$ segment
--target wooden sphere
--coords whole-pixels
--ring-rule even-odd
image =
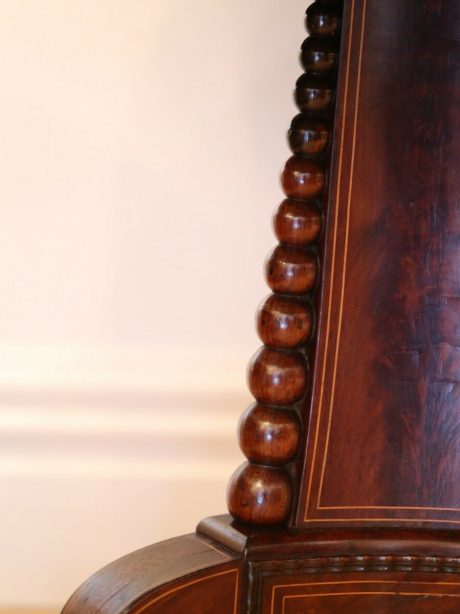
[[[310,157],[317,157],[324,153],[327,147],[329,140],[330,130],[325,122],[315,117],[301,113],[296,116],[292,121],[288,134],[288,142],[292,152],[296,155]]]
[[[318,260],[314,253],[309,250],[278,245],[269,255],[265,267],[266,279],[269,286],[273,291],[282,294],[287,294],[302,295],[308,293],[314,286],[316,281],[318,269]]]
[[[282,187],[286,195],[290,198],[304,200],[313,199],[321,195],[325,187],[326,181],[326,177],[325,170],[315,162],[307,159],[296,156],[292,156],[286,163],[281,178]]]
[[[262,347],[254,354],[248,366],[248,385],[251,392],[257,401],[269,405],[277,405],[286,406],[294,404],[302,398],[305,392],[307,384],[307,363],[302,353],[295,351],[289,352]]]
[[[321,231],[322,221],[322,213],[319,207],[315,203],[286,199],[280,205],[274,216],[273,220],[274,232],[280,243],[296,247],[304,247],[313,242],[317,239]]]
[[[333,0],[318,0],[309,6],[306,12],[306,25],[310,34],[320,37],[329,37],[338,35],[340,31],[342,18],[339,4]]]
[[[330,39],[313,37],[309,37],[302,43],[300,59],[302,66],[306,72],[312,72],[318,74],[323,75],[335,72],[338,66],[339,56],[339,46],[335,39]]]
[[[285,349],[294,349],[303,345],[309,340],[313,327],[314,319],[312,306],[306,300],[273,294],[262,302],[258,309],[257,316],[257,328],[259,336],[263,343],[271,347]]]
[[[235,471],[230,480],[227,491],[227,501],[229,512],[236,520],[254,525],[269,526],[281,524],[287,520],[291,509],[293,494],[292,480],[287,470],[279,467],[268,467],[244,463]]]
[[[296,412],[292,410],[269,407],[255,402],[242,414],[238,426],[238,437],[241,450],[251,462],[274,466],[286,464],[293,459],[297,452],[299,446],[301,434],[301,426],[299,418]]]
[[[294,95],[295,101],[299,109],[303,112],[323,113],[328,112],[332,109],[334,100],[335,86],[334,82],[326,77],[322,77],[308,73],[305,73],[297,80]]]

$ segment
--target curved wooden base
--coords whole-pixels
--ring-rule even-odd
[[[205,519],[199,525],[196,534],[184,536],[142,549],[114,562],[94,575],[71,597],[61,614],[176,614],[184,612],[191,614],[291,614],[305,611],[368,614],[420,613],[453,614],[460,611],[460,535],[452,531],[412,530],[393,529],[317,530],[256,529],[236,523],[227,515]]]
[[[208,518],[199,524],[198,531],[238,551],[243,551],[247,562],[247,602],[245,612],[265,614],[291,614],[303,612],[354,614],[404,614],[421,613],[452,614],[460,611],[460,536],[454,531],[387,529],[367,529],[345,530],[328,529],[303,531],[280,529],[255,529],[239,525],[226,516]]]
[[[144,548],[117,560],[93,575],[75,592],[64,607],[62,614],[149,614],[154,613],[169,614],[185,612],[189,614],[236,614],[241,611],[241,557],[228,552],[202,535],[186,535]]]

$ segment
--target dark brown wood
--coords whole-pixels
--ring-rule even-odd
[[[269,256],[265,268],[265,272],[268,284],[273,291],[282,294],[295,294],[302,295],[306,294],[314,287],[318,273],[318,259],[313,251],[278,245]]]
[[[300,113],[292,120],[290,129],[288,133],[288,141],[292,152],[298,156],[313,157],[317,157],[325,151],[330,139],[330,127],[322,120],[305,113]]]
[[[311,250],[295,248],[279,245],[273,251],[269,256],[265,267],[267,283],[274,292],[298,295],[304,295],[310,291],[314,286],[317,278],[318,266],[316,255]]]
[[[278,560],[306,560],[317,561],[311,566],[319,571],[326,571],[335,557],[337,567],[342,569],[345,564],[358,565],[361,556],[363,571],[370,566],[375,572],[377,565],[385,566],[390,570],[400,571],[404,565],[408,570],[422,571],[422,566],[428,571],[436,571],[460,573],[460,536],[456,530],[422,529],[384,527],[380,528],[351,526],[346,528],[326,527],[299,529],[280,527],[263,528],[239,522],[227,514],[208,518],[201,521],[197,528],[198,534],[205,536],[223,545],[235,553],[244,553],[253,562],[271,561],[275,554]]]
[[[289,472],[281,467],[271,467],[247,462],[240,466],[231,477],[228,488],[227,499],[228,507],[231,514],[243,522],[260,526],[271,526],[283,523],[288,519],[293,499],[293,485]]]
[[[307,366],[303,354],[299,352],[289,352],[263,347],[251,359],[248,369],[248,381],[249,387],[256,400],[261,403],[284,406],[293,404],[301,399],[305,391],[307,383]]]
[[[298,526],[338,523],[346,526],[357,523],[450,527],[460,527],[460,393],[459,329],[460,281],[460,10],[457,2],[364,0],[347,2],[343,42],[330,201],[326,220],[322,304],[311,410],[310,429],[297,522]]]
[[[284,465],[291,461],[295,456],[299,448],[301,437],[301,426],[299,417],[296,411],[288,409],[283,411],[276,407],[271,407],[254,402],[241,416],[238,427],[239,443],[241,449],[250,462],[265,465]]]
[[[297,81],[295,98],[301,113],[293,119],[288,140],[294,156],[288,161],[281,181],[287,196],[273,218],[279,244],[268,258],[265,276],[274,293],[259,306],[256,328],[264,345],[251,360],[248,371],[249,387],[256,400],[242,415],[237,432],[246,461],[231,477],[228,489],[229,516],[207,518],[198,525],[196,544],[191,536],[138,552],[95,575],[70,601],[64,614],[139,614],[143,612],[206,612],[258,614],[336,613],[351,614],[455,614],[460,611],[460,326],[460,5],[456,0],[318,0],[306,11],[310,38],[302,45],[301,60],[306,73]]]
[[[312,199],[321,195],[324,189],[326,180],[323,168],[318,164],[302,157],[298,156],[292,156],[286,163],[281,180],[284,191],[289,198],[305,200]]]
[[[305,344],[309,339],[312,332],[314,316],[312,305],[306,300],[293,297],[272,294],[258,307],[257,318],[257,331],[262,341],[268,346],[284,349],[294,349]]]
[[[203,520],[198,527],[198,532],[218,541],[239,552],[244,552],[249,562],[248,612],[286,613],[288,605],[297,608],[290,611],[328,613],[333,607],[341,613],[358,614],[424,612],[435,614],[442,611],[451,614],[457,613],[460,593],[460,547],[458,533],[454,531],[426,530],[354,528],[344,530],[326,529],[289,530],[285,528],[262,529],[235,522],[228,515]]]
[[[338,42],[335,38],[329,39],[323,39],[316,37],[308,37],[304,42],[302,46],[300,59],[303,67],[306,72],[310,72],[322,75],[329,74],[335,71],[338,67],[339,55],[339,47]]]
[[[342,20],[342,12],[341,8],[342,2],[335,0],[318,0],[310,5],[306,13],[306,26],[312,37],[323,37],[327,38],[337,36],[340,32]]]
[[[319,113],[331,112],[334,101],[335,82],[329,78],[307,73],[300,77],[296,83],[295,95],[295,100],[298,107],[302,112],[309,112],[314,114]]]
[[[334,573],[322,574],[306,577],[304,573],[291,573],[287,582],[284,574],[274,574],[261,580],[260,597],[253,610],[265,614],[276,612],[284,614],[299,614],[299,612],[316,612],[324,614],[346,613],[365,614],[403,613],[408,614],[452,614],[460,610],[460,582],[446,574],[413,573],[409,580],[405,571],[397,573],[366,572],[365,576],[360,572],[345,572],[340,573],[340,580]]]
[[[265,268],[267,283],[274,292],[259,308],[257,316],[258,333],[265,346],[251,360],[248,372],[249,389],[259,403],[244,414],[239,427],[240,446],[250,462],[239,468],[231,478],[228,491],[228,506],[235,518],[255,524],[274,524],[288,520],[292,495],[297,495],[296,472],[289,465],[299,448],[300,423],[297,419],[299,406],[308,389],[308,362],[314,353],[311,346],[313,340],[315,292],[320,271],[317,245],[323,224],[323,206],[328,198],[327,171],[330,161],[329,148],[333,126],[331,111],[334,100],[342,10],[341,3],[319,0],[317,6],[307,9],[307,22],[314,34],[303,43],[301,59],[306,72],[297,82],[295,98],[301,112],[293,119],[287,138],[294,155],[286,163],[281,179],[283,190],[288,198],[281,203],[274,217],[274,231],[280,243],[268,257]],[[294,490],[287,505],[286,500],[280,505],[280,497],[265,497],[265,493],[278,492],[281,475],[285,479],[290,474]],[[281,474],[264,469],[267,464],[284,465],[285,471]],[[296,432],[286,424],[286,418],[296,416]],[[262,473],[265,479],[256,486],[256,481]]]
[[[89,578],[68,601],[61,614],[167,614],[176,614],[187,611],[191,614],[214,614],[218,611],[224,614],[237,614],[242,612],[242,568],[240,558],[202,536],[187,535],[144,548],[115,561]]]

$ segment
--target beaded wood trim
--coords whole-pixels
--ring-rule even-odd
[[[312,347],[315,318],[315,302],[320,268],[318,244],[321,233],[324,207],[327,201],[327,172],[330,161],[331,140],[339,59],[342,0],[316,0],[307,10],[306,24],[310,35],[302,45],[300,59],[305,72],[297,81],[294,97],[300,112],[293,120],[288,135],[288,141],[293,155],[286,164],[280,180],[286,197],[274,215],[274,230],[279,244],[268,256],[265,269],[267,282],[273,293],[262,302],[257,313],[257,328],[259,336],[264,344],[251,359],[248,369],[249,388],[256,401],[242,414],[238,429],[240,446],[248,461],[238,468],[231,478],[228,489],[228,508],[235,519],[255,525],[273,525],[285,523],[290,517],[295,493],[292,465],[299,453],[302,439],[301,409],[308,394],[308,367]]]

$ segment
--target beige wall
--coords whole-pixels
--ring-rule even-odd
[[[263,258],[274,243],[269,218],[281,195],[276,178],[288,153],[283,136],[295,110],[289,93],[301,71],[295,56],[304,36],[303,13],[308,2],[295,0],[0,0],[0,90],[0,501],[1,509],[0,606],[57,605],[88,573],[122,553],[178,533],[191,531],[201,516],[225,511],[224,493],[227,477],[241,460],[234,434],[236,419],[250,399],[243,380],[246,361],[258,345],[253,326],[253,310],[267,292],[261,272]]]

